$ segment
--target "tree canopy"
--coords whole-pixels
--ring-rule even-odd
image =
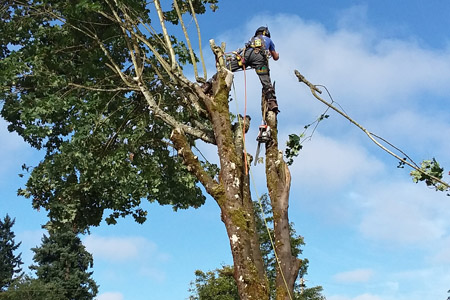
[[[117,1],[117,6],[109,1],[7,1],[2,10],[2,46],[0,54],[0,80],[5,84],[0,93],[0,99],[4,101],[1,114],[10,123],[8,130],[17,132],[33,147],[45,150],[45,159],[32,170],[26,187],[20,194],[33,198],[33,206],[47,208],[51,221],[71,221],[83,229],[90,225],[99,225],[105,209],[112,210],[107,222],[114,223],[119,216],[132,215],[139,223],[145,220],[146,212],[140,208],[142,199],[172,205],[175,209],[200,206],[206,200],[197,184],[199,180],[190,174],[169,142],[172,128],[162,121],[148,105],[137,85],[130,86],[126,83],[134,76],[127,40],[123,37],[121,25],[114,19],[128,17],[150,25],[152,12],[145,0]],[[148,90],[157,100],[159,113],[171,116],[176,122],[189,124],[192,117],[192,106],[179,96],[184,90],[165,85],[169,75],[160,76],[161,63],[145,47],[146,42],[167,57],[162,35],[150,31],[139,35],[146,41],[138,41],[142,58],[142,76]],[[186,45],[172,37],[173,46],[180,63],[188,62]],[[197,13],[205,12],[204,3],[216,3],[210,1],[192,1]],[[177,22],[176,14],[173,9],[165,12],[168,21]],[[206,125],[208,120],[202,119]]]

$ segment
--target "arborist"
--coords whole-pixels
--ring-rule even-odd
[[[231,60],[228,65],[229,69],[234,72],[242,68],[250,67],[255,69],[257,75],[258,75],[262,85],[262,92],[267,102],[267,109],[277,113],[279,112],[275,93],[270,77],[269,58],[272,57],[275,61],[279,59],[279,53],[275,51],[275,46],[272,40],[268,27],[261,26],[257,29],[254,36],[245,46],[244,48],[234,52]]]
[[[276,113],[279,112],[274,89],[270,78],[269,59],[271,56],[275,60],[279,60],[279,53],[275,51],[275,46],[272,40],[268,27],[262,26],[257,29],[254,36],[245,46],[245,47],[232,52],[233,55],[227,57],[227,68],[233,72],[249,67],[254,68],[262,84],[262,92],[266,101],[267,109]],[[212,82],[215,78],[215,76],[202,86],[204,93],[210,92],[212,86]]]

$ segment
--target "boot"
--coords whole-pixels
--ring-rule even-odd
[[[270,111],[272,111],[277,114],[280,112],[278,108],[277,100],[275,99],[271,99],[267,100],[267,109]]]

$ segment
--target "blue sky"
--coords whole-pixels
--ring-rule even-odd
[[[280,112],[279,117],[280,138],[285,141],[289,133],[300,133],[305,126],[326,110],[295,77],[293,72],[296,68],[313,83],[326,85],[334,98],[351,117],[373,132],[389,140],[418,162],[435,157],[448,173],[450,166],[450,37],[450,3],[443,1],[253,1],[219,3],[220,9],[214,14],[199,17],[204,45],[211,38],[226,42],[229,50],[241,47],[260,25],[268,25],[281,60],[270,64],[272,78],[276,83]],[[304,256],[310,260],[309,274],[306,278],[308,286],[322,285],[328,300],[400,300],[447,299],[450,279],[450,197],[413,183],[409,177],[409,170],[396,168],[397,162],[379,149],[359,130],[335,113],[330,112],[330,117],[320,125],[291,168],[292,182],[290,205],[290,220],[295,223],[297,232],[305,237]],[[174,213],[171,208],[148,204],[149,218],[144,225],[135,224],[131,219],[124,219],[114,226],[101,225],[82,239],[94,258],[94,277],[100,286],[99,300],[186,299],[196,269],[209,270],[231,263],[228,239],[216,204],[209,198],[204,207]],[[17,176],[23,163],[34,165],[42,158],[42,154],[32,149],[14,134],[8,133],[5,121],[0,119],[0,217],[7,213],[16,218],[15,233],[23,243],[21,249],[25,265],[31,264],[32,252],[28,249],[39,245],[43,232],[39,226],[46,222],[46,213],[32,210],[29,200],[16,197],[16,190],[26,182]],[[247,138],[247,150],[254,152],[259,112],[260,82],[251,70],[247,75],[248,108],[253,124]],[[230,103],[233,111],[243,110],[244,78],[242,71],[235,76],[237,100]],[[263,165],[252,168],[259,195],[265,192]],[[214,59],[205,47],[209,75],[214,72]],[[215,158],[215,149],[203,146],[202,151],[212,162]]]

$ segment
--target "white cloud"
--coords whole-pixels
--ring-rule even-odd
[[[378,38],[368,35],[366,31],[358,32],[356,28],[348,29],[342,29],[331,32],[326,30],[319,24],[304,22],[298,18],[285,16],[276,19],[276,29],[279,22],[291,30],[275,32],[274,39],[279,40],[281,58],[284,52],[287,60],[291,65],[286,65],[289,69],[293,68],[292,62],[297,62],[298,66],[307,77],[313,78],[315,83],[323,83],[332,87],[331,91],[337,95],[345,95],[345,99],[353,99],[353,105],[365,106],[368,110],[367,102],[372,106],[387,103],[394,97],[398,101],[421,91],[434,91],[439,88],[440,93],[450,91],[446,83],[450,77],[450,53],[425,49],[413,41],[409,41]],[[273,63],[273,69],[277,68],[277,63]]]
[[[424,47],[413,39],[407,40],[384,38],[361,26],[347,26],[331,31],[320,24],[303,20],[297,16],[287,15],[278,15],[267,18],[263,16],[254,17],[246,26],[236,27],[235,32],[231,30],[228,35],[220,38],[227,41],[230,49],[242,47],[247,38],[251,36],[262,19],[270,19],[270,28],[277,50],[280,54],[280,60],[270,62],[272,80],[276,81],[278,98],[281,112],[280,117],[294,120],[302,117],[318,105],[304,85],[299,82],[292,72],[297,69],[313,83],[327,85],[336,101],[353,113],[363,113],[363,116],[371,115],[375,112],[384,113],[410,105],[419,98],[415,95],[431,94],[429,101],[433,102],[433,96],[450,94],[450,66],[450,49],[437,50]],[[248,71],[247,76],[247,83],[249,110],[254,116],[258,113],[259,105],[254,105],[255,101],[259,104],[260,85],[253,71]],[[237,91],[239,95],[243,94],[243,72],[236,74]],[[364,9],[357,9],[358,14],[364,14]]]
[[[124,300],[124,296],[121,293],[117,292],[105,292],[107,293],[103,293],[96,297],[96,300]]]
[[[425,246],[432,241],[436,241],[442,238],[450,224],[447,220],[449,215],[448,211],[441,211],[442,205],[447,206],[443,203],[439,204],[433,201],[445,196],[429,190],[422,186],[414,185],[409,182],[393,182],[383,185],[381,182],[372,187],[371,191],[368,191],[367,200],[362,219],[359,225],[359,229],[363,236],[375,240],[396,244],[414,244]]]
[[[159,260],[167,260],[169,255],[158,252],[156,244],[142,237],[103,237],[96,235],[90,235],[85,238],[83,242],[89,252],[93,253],[95,259],[102,259],[116,262],[121,261],[126,261],[130,260],[141,259],[144,257],[151,256]]]
[[[344,283],[357,283],[368,282],[372,277],[374,273],[373,270],[369,269],[355,269],[357,270],[353,270],[339,273],[334,275],[333,277],[337,282]]]
[[[306,143],[304,147],[292,168],[293,178],[307,185],[320,186],[326,186],[331,189],[343,185],[349,184],[364,178],[372,176],[383,170],[383,166],[381,162],[368,154],[367,151],[356,143],[346,140],[339,140],[326,137],[316,133],[312,141]]]
[[[392,141],[406,149],[413,149],[427,155],[434,155],[439,160],[440,157],[447,157],[450,146],[450,139],[444,138],[450,136],[450,121],[449,123],[450,114],[438,111],[432,114],[427,114],[420,111],[415,111],[410,108],[391,112],[389,115],[377,120],[370,120],[368,125],[373,131],[378,133],[388,140]]]

